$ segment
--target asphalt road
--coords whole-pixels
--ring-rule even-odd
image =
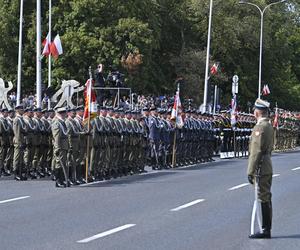
[[[250,219],[254,195],[253,187],[247,184],[246,171],[247,159],[224,160],[180,169],[155,172],[72,188],[64,189],[56,189],[53,182],[49,180],[38,180],[23,182],[0,178],[0,249],[101,249],[121,250],[150,249],[156,250],[167,249],[177,250],[190,249],[221,250],[266,249],[300,249],[300,151],[273,155],[274,172],[273,187],[273,207],[274,211],[272,240],[249,240]]]

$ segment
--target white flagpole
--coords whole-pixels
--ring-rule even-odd
[[[206,62],[205,77],[204,91],[203,100],[203,108],[202,112],[208,111],[207,110],[207,99],[208,89],[209,71],[209,64],[210,50],[211,34],[212,18],[213,4],[213,0],[210,0],[210,4],[209,19],[208,31],[207,48]]]
[[[52,24],[52,2],[53,1],[49,0],[49,27],[48,36],[49,36],[48,38],[51,43],[51,32],[52,26],[51,28]],[[51,87],[51,56],[49,53],[48,60],[48,87]],[[52,108],[51,107],[51,101],[49,98],[48,103],[48,109]]]
[[[37,108],[41,108],[41,64],[41,0],[37,0],[37,9],[36,16],[37,14],[36,21],[36,29],[37,27],[36,36],[36,99],[36,104]]]
[[[19,43],[18,60],[18,70],[17,87],[17,97],[16,104],[17,106],[20,105],[21,93],[21,81],[22,63],[22,39],[23,21],[23,0],[20,0],[20,16],[19,33]]]

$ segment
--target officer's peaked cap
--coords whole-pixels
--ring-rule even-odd
[[[23,110],[24,109],[22,105],[19,105],[15,107],[15,110]]]
[[[270,103],[266,101],[259,98],[255,101],[254,108],[257,109],[261,109],[261,110],[265,109],[269,109],[270,107]]]
[[[56,108],[55,111],[58,113],[63,113],[67,112],[67,111],[66,107],[58,107],[60,108]]]
[[[35,112],[42,112],[42,109],[40,108],[36,108],[32,110]]]
[[[81,105],[77,107],[76,110],[77,111],[83,111],[84,109],[85,108]]]

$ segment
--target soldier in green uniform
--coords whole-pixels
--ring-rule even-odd
[[[26,146],[25,137],[25,136],[27,132],[27,127],[24,121],[22,116],[24,111],[22,106],[17,106],[16,108],[15,106],[16,115],[13,121],[13,128],[14,136],[13,140],[14,148],[13,165],[13,169],[15,180],[19,181],[22,180],[27,180],[27,177],[22,175],[23,170],[24,166],[24,151]]]
[[[27,173],[31,179],[36,179],[37,177],[35,170],[33,167],[34,150],[34,146],[36,139],[37,139],[35,135],[36,131],[36,126],[32,119],[33,115],[33,113],[31,108],[26,108],[23,117],[27,127],[27,132],[25,138],[26,147],[24,153],[24,161]]]
[[[43,110],[42,111],[43,116],[42,114],[41,122],[43,123],[44,129],[44,133],[43,131],[42,136],[41,147],[43,148],[42,153],[40,160],[40,164],[43,168],[46,175],[47,174],[49,177],[51,174],[51,165],[52,151],[51,146],[52,148],[51,140],[52,142],[51,129],[51,122],[49,119],[49,113],[47,109],[45,109]],[[48,161],[48,155],[51,155],[51,157]]]
[[[7,151],[5,160],[4,167],[5,170],[7,175],[11,175],[10,174],[12,171],[12,166],[14,150],[13,139],[14,135],[13,130],[13,125],[14,111],[12,110],[8,110],[8,114],[7,119],[6,117],[8,128],[9,126],[8,133],[9,143]]]
[[[85,183],[85,181],[83,177],[84,176],[85,168],[85,163],[87,147],[87,139],[86,132],[87,132],[83,124],[83,120],[84,108],[83,106],[80,106],[76,108],[76,115],[74,119],[76,125],[78,130],[80,133],[79,137],[80,139],[80,152],[78,156],[78,164],[76,167],[76,171],[77,179],[81,184]]]
[[[78,179],[77,178],[76,168],[79,164],[80,157],[80,145],[81,147],[80,138],[80,132],[74,119],[76,115],[76,111],[75,109],[71,109],[68,113],[68,117],[65,121],[68,131],[68,140],[69,144],[68,157],[68,168],[67,166],[69,176],[68,176],[70,184],[73,185],[79,185],[80,183]]]
[[[51,129],[53,138],[53,151],[55,160],[55,164],[54,173],[56,180],[56,187],[66,187],[68,184],[64,171],[66,172],[67,162],[67,155],[69,148],[68,136],[68,132],[67,127],[65,123],[66,112],[66,108],[62,107],[56,110],[56,116],[55,116],[51,125]]]
[[[4,176],[8,176],[9,174],[7,170],[5,167],[4,163],[7,153],[9,146],[9,125],[7,121],[7,109],[2,109],[0,113],[0,172],[1,170],[0,175],[1,176],[2,172]]]
[[[33,150],[33,163],[32,161],[33,168],[37,175],[41,178],[45,177],[45,170],[44,168],[45,166],[41,164],[41,158],[43,154],[42,153],[45,149],[45,148],[41,146],[44,145],[43,141],[43,137],[45,130],[44,124],[41,120],[42,114],[42,110],[39,108],[33,109],[34,113],[33,122],[35,125],[35,132],[33,136],[33,140],[32,144]]]
[[[98,109],[97,117],[93,118],[90,124],[92,140],[90,142],[92,146],[90,153],[90,165],[92,178],[98,181],[103,180],[101,171],[100,170],[99,164],[101,152],[100,144],[101,142],[101,133],[103,129],[102,125],[99,119],[100,110]]]
[[[262,232],[260,232],[250,235],[249,238],[271,238],[272,208],[271,195],[272,174],[273,174],[271,158],[271,154],[273,147],[273,128],[270,122],[269,117],[269,108],[270,104],[266,101],[260,99],[256,99],[255,106],[254,114],[257,121],[256,125],[253,129],[251,136],[249,148],[249,157],[247,175],[248,173],[248,179],[251,184],[257,183],[258,187],[258,199],[261,203],[262,215]]]

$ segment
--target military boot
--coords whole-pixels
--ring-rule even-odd
[[[248,237],[251,239],[270,239],[271,237],[271,233],[272,215],[272,203],[270,202],[264,202],[266,203],[261,203],[262,211],[262,232],[260,232],[253,234]]]
[[[18,173],[18,171],[13,171],[15,181],[16,180],[17,181],[21,181],[21,177]]]
[[[54,172],[55,177],[56,181],[56,182],[55,186],[59,188],[65,188],[66,186],[67,185],[63,182],[64,178],[63,175],[63,171],[60,167],[60,169],[55,169]]]

